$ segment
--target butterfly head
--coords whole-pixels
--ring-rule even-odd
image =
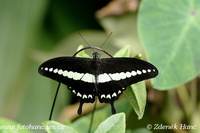
[[[93,59],[95,59],[95,60],[100,58],[100,54],[98,52],[94,52],[93,55]]]

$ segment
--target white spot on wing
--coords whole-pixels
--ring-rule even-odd
[[[114,92],[112,95],[112,97],[117,97],[117,94]]]
[[[111,81],[111,79],[108,74],[104,73],[105,74],[100,74],[98,77],[98,81],[99,83],[103,83]]]
[[[126,72],[126,77],[129,78],[131,77],[131,73],[130,72]]]
[[[71,91],[75,94],[76,94],[76,91],[75,90]]]
[[[108,74],[103,74],[99,76],[99,82],[108,82],[112,80],[117,81],[124,79],[129,78],[132,76],[134,76],[138,74],[134,71],[131,72],[128,72],[124,73],[126,72],[116,73],[110,74],[106,75]],[[140,70],[138,73],[142,73]]]
[[[75,72],[74,73],[72,77],[74,80],[80,80],[84,74]]]
[[[83,97],[83,99],[88,97],[87,96],[87,95],[84,94]]]
[[[48,71],[48,69],[49,68],[45,67],[45,71]]]
[[[149,72],[151,72],[151,69],[146,70]]]
[[[123,72],[122,72],[118,75],[120,75],[121,79],[126,79],[126,74]]]
[[[138,74],[134,71],[131,72],[132,76],[136,76]]]
[[[118,93],[119,95],[121,92],[121,90],[119,90]]]
[[[106,97],[105,96],[103,93],[101,96],[101,99]]]
[[[140,75],[143,73],[139,70],[137,70],[137,74]]]
[[[105,97],[111,99],[111,95],[109,94]]]
[[[59,71],[55,69],[54,72],[55,73],[57,73],[61,75],[61,74],[65,77],[67,77],[71,79],[77,80],[81,80],[85,82],[92,83],[94,83],[94,75],[87,73],[86,74],[70,71],[69,72],[66,70],[64,71],[60,69]]]
[[[68,71],[66,70],[63,72],[63,76],[66,77],[68,75]]]
[[[52,72],[53,70],[53,68],[51,68],[50,67],[49,72]]]
[[[113,74],[109,74],[109,76],[113,79],[111,80],[119,81],[121,79],[119,74],[117,73]]]
[[[143,69],[142,72],[142,73],[146,73],[147,71]]]
[[[58,72],[59,75],[62,75],[63,74],[63,70],[61,68]]]
[[[109,74],[109,75],[112,79],[113,80],[118,81],[122,79],[127,79],[125,78],[130,77],[130,72],[125,73],[123,72],[119,73]]]
[[[92,83],[94,83],[94,75],[87,73],[82,77],[82,79],[81,80],[85,82]]]
[[[54,69],[54,71],[52,72],[57,73],[58,71],[58,69]]]
[[[82,97],[82,96],[78,91],[77,96]]]
[[[89,93],[88,98],[92,98],[92,95],[90,94]]]
[[[70,71],[69,71],[67,75],[68,78],[72,79],[74,74],[74,72]]]

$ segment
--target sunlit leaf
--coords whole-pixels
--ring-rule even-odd
[[[94,133],[110,133],[108,132],[113,133],[111,132],[116,133],[125,133],[125,114],[123,113],[118,113],[120,114],[116,114],[111,116],[101,123],[97,129]]]
[[[130,102],[130,103],[138,116],[138,119],[141,119],[143,116],[146,104],[146,98],[147,96],[145,82],[143,81],[132,85],[126,89],[125,93],[128,98]]]
[[[130,55],[130,45],[128,45],[124,47],[117,52],[115,53],[114,57],[129,57]]]
[[[199,37],[200,33],[200,19],[199,10],[200,0],[166,0],[143,0],[140,7],[139,12],[138,27],[141,40],[146,50],[148,60],[152,63],[157,67],[159,71],[159,76],[152,80],[153,86],[160,90],[164,90],[177,87],[195,78],[200,72],[200,57],[199,59],[200,53],[199,51],[200,47],[200,41]]]
[[[79,133],[76,131],[72,128],[63,124],[59,123],[55,121],[46,121],[41,124],[45,127],[45,128],[48,133]]]
[[[91,57],[89,55],[84,52],[86,51],[82,51],[78,53],[76,57],[80,57],[89,58]],[[82,45],[80,45],[77,50],[77,51],[85,47]]]

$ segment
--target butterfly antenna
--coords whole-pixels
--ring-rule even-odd
[[[80,32],[79,34],[81,37],[86,43],[90,48],[91,46],[90,45],[85,39]],[[96,52],[93,50],[92,48],[93,52]]]
[[[79,34],[81,37],[86,43],[90,48],[91,46],[89,44],[81,34],[80,32]]]
[[[101,49],[103,46],[107,41],[109,39],[113,32],[112,31],[109,35],[100,47]]]
[[[91,133],[91,131],[93,123],[94,117],[94,113],[96,109],[97,102],[97,98],[96,97],[94,107],[92,112],[91,115],[91,119],[89,128],[88,133]]]
[[[62,82],[59,82],[56,92],[53,103],[51,108],[50,117],[49,115],[49,120],[51,120],[54,108],[56,101],[59,90],[61,83]]]

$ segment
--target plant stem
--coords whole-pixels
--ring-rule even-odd
[[[191,112],[191,99],[187,90],[186,86],[184,85],[177,88],[177,93],[179,97],[184,110],[187,118],[190,118]]]

